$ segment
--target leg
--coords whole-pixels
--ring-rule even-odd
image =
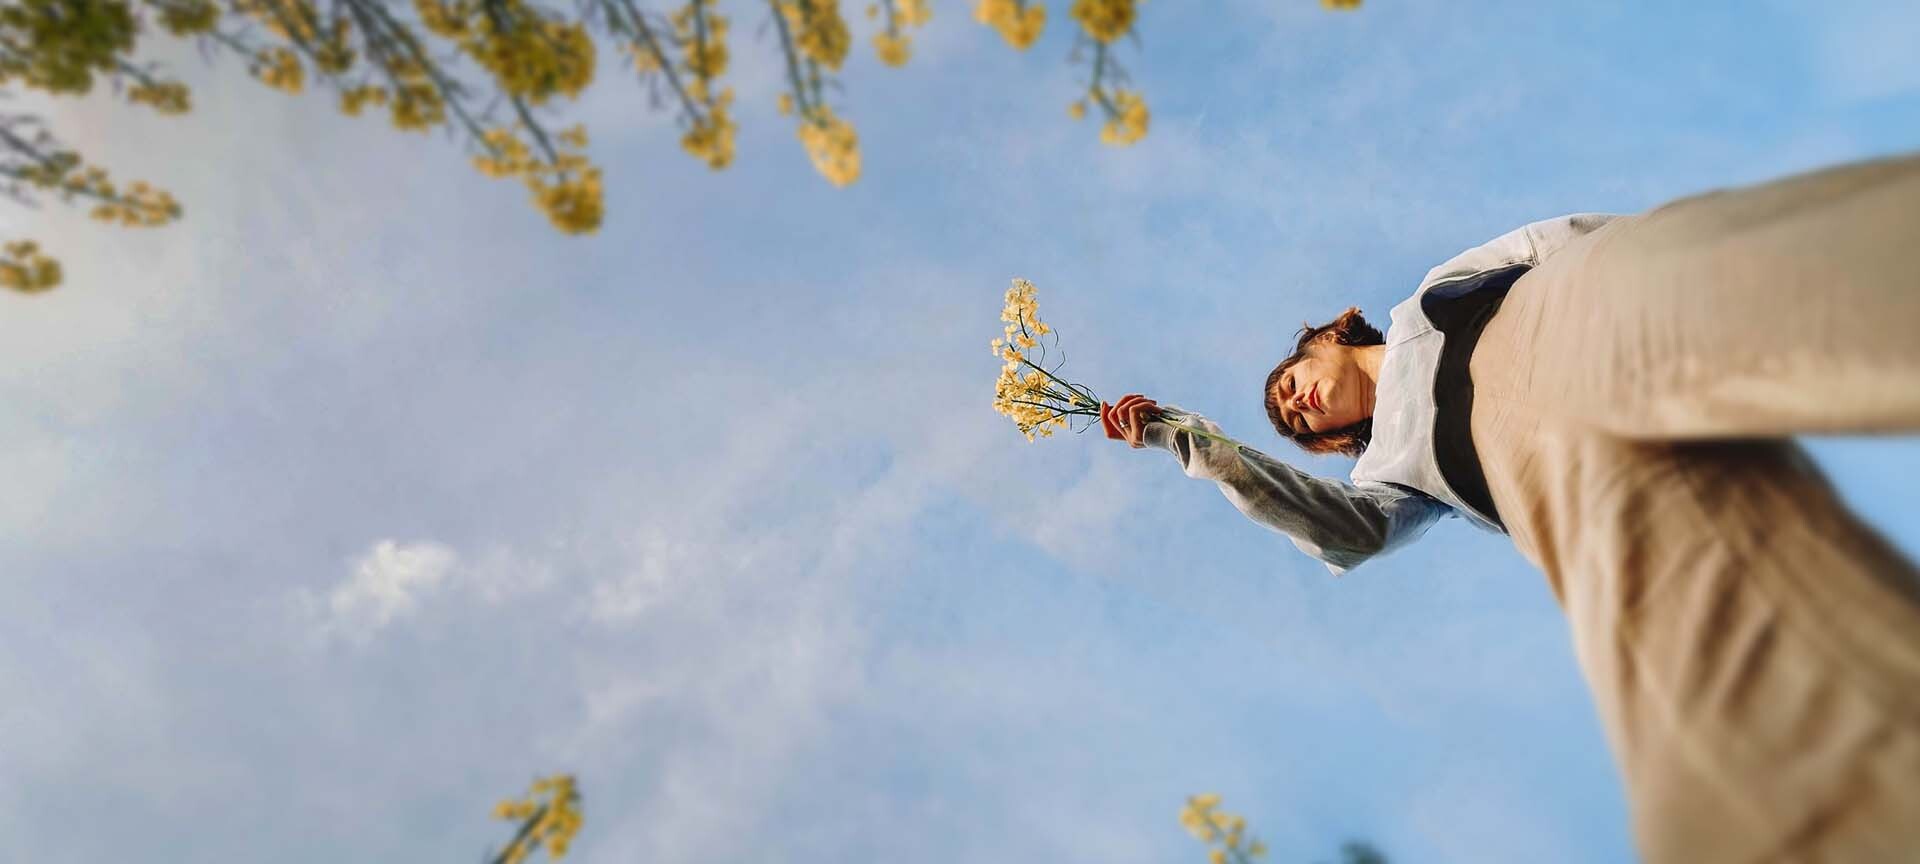
[[[1634,441],[1540,411],[1512,382],[1526,377],[1521,360],[1535,347],[1503,309],[1489,324],[1472,361],[1476,395],[1471,426],[1494,499],[1519,550],[1544,571],[1570,622],[1575,651],[1625,783],[1639,852],[1646,862],[1894,862],[1920,859],[1920,571],[1848,511],[1798,446],[1786,441],[1698,442]]]
[[[1532,343],[1553,348],[1528,358],[1528,376],[1519,382],[1533,405],[1619,435],[1652,439],[1758,437],[1810,433],[1920,432],[1920,154],[1893,159],[1837,167],[1772,182],[1681,199],[1637,217],[1622,218],[1562,248],[1516,284],[1500,314],[1515,318]]]

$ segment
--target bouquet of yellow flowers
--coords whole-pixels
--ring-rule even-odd
[[[1100,417],[1101,402],[1089,388],[1066,381],[1056,374],[1060,362],[1047,369],[1047,347],[1042,340],[1051,335],[1056,346],[1058,338],[1052,328],[1037,318],[1037,288],[1028,280],[1016,278],[1006,293],[1001,318],[1005,324],[1003,337],[992,340],[992,352],[1004,362],[996,387],[994,410],[1012,419],[1029,440],[1051,436],[1053,429],[1071,427],[1072,418],[1091,418],[1076,431],[1083,431]],[[1161,419],[1176,428],[1239,447],[1239,442],[1203,429],[1174,422],[1183,415],[1162,406]]]

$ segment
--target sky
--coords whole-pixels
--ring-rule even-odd
[[[463,861],[510,836],[490,807],[553,771],[577,775],[587,818],[568,861],[1200,861],[1205,853],[1175,819],[1186,795],[1217,791],[1283,862],[1330,860],[1341,841],[1361,837],[1399,862],[1632,861],[1624,795],[1550,591],[1507,540],[1449,518],[1419,542],[1336,578],[1157,452],[1081,435],[1027,443],[989,404],[1001,294],[1014,276],[1033,280],[1075,377],[1108,398],[1135,391],[1187,407],[1312,472],[1344,478],[1351,460],[1308,456],[1269,436],[1257,389],[1298,326],[1358,305],[1381,322],[1432,265],[1522,223],[1575,211],[1637,212],[1686,194],[1909,149],[1920,139],[1920,9],[1903,3],[1595,4],[1380,2],[1340,15],[1306,2],[1147,3],[1122,58],[1154,112],[1149,136],[1120,150],[1065,114],[1081,82],[1061,1],[1038,45],[1017,54],[953,0],[939,1],[904,70],[879,66],[859,12],[839,110],[859,128],[865,172],[846,190],[818,178],[774,106],[781,71],[759,7],[728,1],[741,128],[736,165],[716,174],[680,153],[676,128],[604,51],[598,81],[564,117],[586,121],[607,176],[607,220],[594,236],[559,235],[514,184],[481,177],[451,140],[339,115],[324,92],[288,98],[160,36],[142,46],[195,87],[195,112],[177,119],[117,106],[106,92],[41,105],[61,134],[119,177],[163,184],[185,204],[185,220],[157,231],[105,228],[56,203],[0,211],[0,234],[33,237],[65,262],[64,286],[0,304],[0,858],[45,861]],[[1910,554],[1920,549],[1920,441],[1890,438],[1809,441],[1848,501]]]

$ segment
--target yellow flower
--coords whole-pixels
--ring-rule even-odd
[[[430,32],[448,39],[461,40],[469,35],[470,22],[479,8],[470,0],[457,0],[450,6],[437,0],[415,0],[415,10],[422,23]]]
[[[93,0],[83,3],[30,0],[26,2],[8,2],[0,7],[0,26],[6,30],[4,50],[0,50],[0,80],[19,78],[23,84],[56,93],[84,94],[92,88],[94,72],[119,70],[123,55],[131,54],[140,23],[130,10],[134,4],[120,0]]]
[[[1013,420],[1029,441],[1050,436],[1054,429],[1067,427],[1068,416],[1085,416],[1095,405],[1086,394],[1062,383],[1029,360],[1022,349],[1037,345],[1035,337],[1050,332],[1050,328],[1038,320],[1034,286],[1025,279],[1015,279],[1006,294],[1001,317],[1006,324],[1003,339],[993,339],[989,346],[1005,361],[996,384],[994,409]]]
[[[1084,118],[1086,111],[1086,105],[1084,101],[1077,101],[1070,104],[1068,109],[1068,113],[1071,118],[1075,120],[1079,120]]]
[[[125,194],[119,194],[112,184],[101,180],[92,183],[91,190],[100,197],[107,199],[93,208],[89,216],[102,221],[117,222],[126,227],[149,227],[161,225],[180,216],[181,208],[168,192],[139,181],[130,184]]]
[[[384,104],[387,96],[385,89],[372,85],[366,85],[346,89],[341,92],[341,110],[350,116],[358,116],[366,103]]]
[[[901,23],[906,26],[917,27],[926,24],[931,18],[931,8],[928,0],[897,0],[897,15]]]
[[[175,36],[189,36],[213,30],[221,10],[208,0],[183,0],[183,2],[172,3],[162,6],[160,14],[163,27]]]
[[[994,28],[1008,44],[1017,49],[1024,50],[1036,41],[1044,27],[1045,19],[1045,7],[1038,2],[1029,2],[1023,5],[1015,0],[979,0],[975,8],[975,19]]]
[[[636,71],[642,74],[652,73],[660,70],[660,64],[654,52],[647,46],[643,44],[631,44],[627,49],[633,54],[633,65]]]
[[[1112,95],[1113,107],[1117,113],[1109,118],[1102,131],[1102,142],[1123,147],[1134,143],[1146,134],[1149,123],[1149,113],[1143,98],[1137,91],[1115,90]]]
[[[425,68],[408,58],[399,58],[388,61],[388,70],[399,83],[398,90],[388,92],[386,99],[394,126],[404,131],[424,131],[446,121],[445,103],[437,87]]]
[[[724,74],[728,65],[729,55],[725,40],[729,26],[727,18],[709,13],[707,17],[704,46],[691,40],[686,49],[686,68],[700,79],[709,80],[717,78]]]
[[[834,185],[845,186],[855,181],[860,174],[861,162],[857,136],[852,126],[836,116],[824,105],[810,110],[799,127],[797,133],[816,169]]]
[[[704,116],[695,120],[682,139],[682,147],[689,153],[707,163],[712,170],[719,170],[726,168],[733,158],[735,133],[737,128],[724,111],[715,110]]]
[[[274,47],[261,52],[255,56],[255,65],[250,70],[267,86],[297,95],[302,89],[305,71],[295,54],[286,48]]]
[[[5,256],[0,258],[0,287],[24,293],[40,293],[56,287],[62,280],[61,268],[58,261],[39,252],[37,242],[26,240],[5,243]]]
[[[1225,848],[1213,848],[1209,854],[1209,860],[1210,864],[1226,864],[1227,858]]]
[[[1347,10],[1358,9],[1362,4],[1362,0],[1322,0],[1321,4],[1323,8],[1339,10]]]
[[[791,26],[796,28],[795,43],[802,54],[832,70],[839,70],[851,44],[851,37],[845,21],[840,14],[837,0],[782,0],[779,7]]]
[[[155,110],[163,114],[175,115],[185,113],[190,110],[190,101],[188,87],[178,82],[158,82],[151,84],[141,83],[129,89],[128,97],[131,102],[151,104]]]
[[[580,799],[571,775],[558,775],[535,781],[528,799],[504,801],[495,807],[495,818],[526,823],[500,856],[501,860],[513,862],[525,861],[537,846],[546,845],[551,858],[556,860],[564,856],[584,820],[578,805]]]
[[[875,35],[872,40],[881,61],[893,67],[903,66],[910,57],[910,39],[903,35],[894,35],[882,32]]]
[[[534,183],[533,188],[537,205],[545,212],[556,228],[568,233],[591,233],[599,228],[603,213],[602,187],[598,168],[587,168],[579,176],[554,184]]]
[[[784,116],[792,114],[794,107],[794,101],[791,93],[781,93],[777,100],[777,108],[779,113]]]
[[[1084,31],[1093,39],[1102,43],[1110,43],[1127,33],[1136,18],[1136,0],[1076,0],[1070,11],[1071,16],[1080,22]]]
[[[427,81],[404,81],[402,89],[389,102],[392,124],[403,131],[423,131],[445,121],[445,104],[437,88]]]

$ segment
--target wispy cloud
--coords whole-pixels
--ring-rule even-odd
[[[321,596],[303,592],[300,600],[316,619],[315,624],[324,636],[337,636],[362,645],[390,625],[414,615],[423,601],[442,590],[457,561],[453,549],[432,541],[400,542],[391,539],[379,541],[353,564],[347,577]]]

